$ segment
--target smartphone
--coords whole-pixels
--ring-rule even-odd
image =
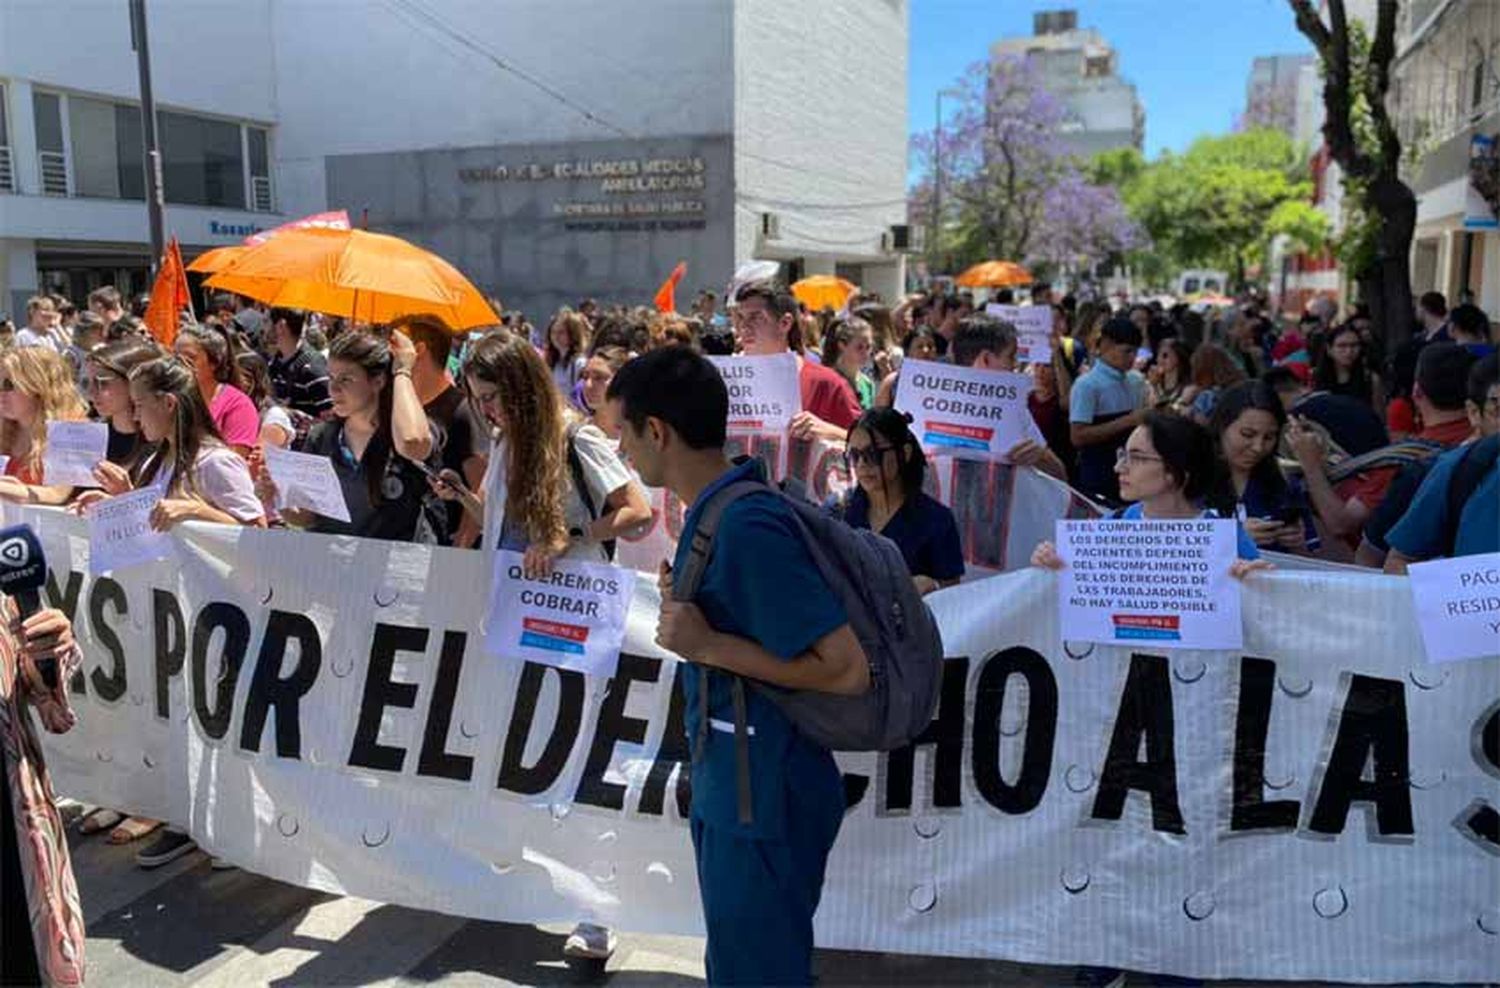
[[[1281,508],[1278,515],[1278,518],[1284,525],[1301,527],[1303,514],[1300,508],[1293,506],[1286,506]]]
[[[58,685],[58,671],[57,660],[51,656],[36,660],[35,665],[45,685],[50,689],[56,689]]]

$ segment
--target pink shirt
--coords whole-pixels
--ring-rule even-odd
[[[231,446],[255,447],[258,442],[260,423],[259,413],[250,398],[232,385],[222,384],[209,405],[211,416],[225,443]]]

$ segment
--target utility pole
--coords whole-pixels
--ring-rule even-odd
[[[933,168],[934,180],[932,222],[929,234],[930,255],[929,262],[929,278],[936,275],[941,259],[941,216],[942,173],[941,166],[942,117],[942,100],[944,92],[941,88],[936,95],[935,137],[933,147]]]
[[[156,126],[156,111],[152,89],[145,0],[129,0],[132,47],[137,52],[142,120],[144,180],[151,244],[151,268],[154,276],[165,250],[164,204],[161,157]]]

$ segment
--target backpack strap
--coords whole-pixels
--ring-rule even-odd
[[[1449,557],[1454,555],[1462,514],[1467,502],[1481,484],[1500,456],[1500,436],[1489,436],[1469,447],[1461,456],[1449,481],[1446,502],[1445,546]]]
[[[583,505],[591,518],[597,520],[600,516],[600,512],[596,507],[588,485],[582,459],[577,447],[577,437],[584,424],[575,420],[568,423],[566,431],[566,448],[568,465],[574,487]],[[617,542],[613,538],[602,543],[607,556],[611,561],[615,558]]]
[[[1382,467],[1403,467],[1410,463],[1428,459],[1447,448],[1442,444],[1431,440],[1409,439],[1370,451],[1361,455],[1348,458],[1328,467],[1327,474],[1330,483],[1335,485],[1361,472]]]

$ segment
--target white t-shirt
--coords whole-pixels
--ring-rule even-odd
[[[289,413],[286,409],[273,403],[267,405],[260,415],[260,424],[262,433],[267,426],[275,425],[285,431],[289,441],[296,437],[296,430]]]
[[[254,490],[254,484],[246,461],[231,449],[216,443],[201,448],[192,470],[193,487],[201,499],[246,525],[265,516],[265,510]],[[168,480],[163,463],[153,477],[151,483],[165,487]]]
[[[608,496],[631,482],[631,474],[615,452],[610,440],[594,425],[584,425],[576,431],[574,441],[584,478],[596,511],[602,513]],[[499,535],[505,528],[504,505],[507,489],[508,439],[501,438],[493,447],[483,484],[486,496],[482,547],[487,551],[493,551],[503,543]],[[594,520],[575,487],[571,470],[565,460],[564,471],[566,487],[563,500],[565,523],[570,532],[580,531],[587,532]],[[597,562],[609,562],[602,543],[574,538],[563,558]],[[502,547],[516,551],[524,550],[525,534],[514,530],[507,533]]]

